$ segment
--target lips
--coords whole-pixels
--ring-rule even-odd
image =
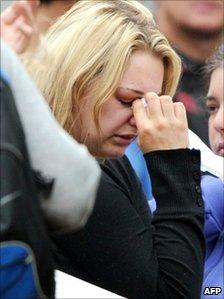
[[[221,2],[213,1],[195,1],[194,4],[196,6],[198,10],[202,12],[207,13],[211,12],[213,10],[221,9]]]
[[[218,155],[223,156],[224,156],[224,142],[220,142],[218,146],[218,151],[217,149]]]
[[[125,135],[115,135],[114,137],[116,141],[116,143],[120,144],[118,145],[128,146],[136,136],[137,135],[131,134],[127,134]]]

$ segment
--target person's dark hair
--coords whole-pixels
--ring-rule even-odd
[[[40,0],[40,4],[49,4],[55,0]]]
[[[221,44],[215,52],[213,56],[208,59],[206,65],[204,69],[204,75],[207,81],[207,90],[209,89],[210,79],[213,72],[214,71],[218,68],[224,66],[224,48],[224,44]],[[207,110],[205,114],[205,119],[208,120],[208,119],[210,116],[210,115]]]
[[[221,44],[215,53],[207,62],[205,69],[206,76],[210,79],[210,77],[213,71],[220,67],[223,67],[224,51],[224,44]]]

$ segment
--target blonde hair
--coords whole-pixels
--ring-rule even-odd
[[[96,126],[100,132],[99,117],[102,106],[114,92],[127,66],[131,54],[137,50],[146,50],[158,56],[163,60],[165,72],[162,93],[173,96],[178,83],[181,70],[180,59],[171,47],[166,39],[157,28],[150,12],[141,4],[137,1],[121,0],[82,0],[76,4],[52,26],[46,38],[48,56],[44,49],[36,55],[42,64],[31,63],[31,72],[53,111],[60,124],[69,132],[75,127],[80,130],[81,121],[79,115],[84,99],[84,95],[89,88],[93,86],[92,98],[95,104],[93,114]]]

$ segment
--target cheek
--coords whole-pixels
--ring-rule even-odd
[[[212,147],[215,141],[216,131],[214,127],[214,122],[213,118],[210,117],[208,124],[209,136],[209,140]]]
[[[119,129],[126,121],[127,117],[121,113],[115,112],[111,112],[110,114],[102,116],[100,124],[101,129],[103,133],[107,135],[108,134],[112,133]]]
[[[100,119],[100,126],[102,131],[104,135],[109,135],[114,133],[127,123],[130,118],[132,114],[131,108],[127,108],[117,107],[116,106],[112,107],[106,106],[102,111],[102,113]]]

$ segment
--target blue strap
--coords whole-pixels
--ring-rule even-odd
[[[6,72],[6,71],[1,68],[0,69],[0,77],[4,82],[5,80],[5,83],[9,84],[10,82],[9,77]]]

